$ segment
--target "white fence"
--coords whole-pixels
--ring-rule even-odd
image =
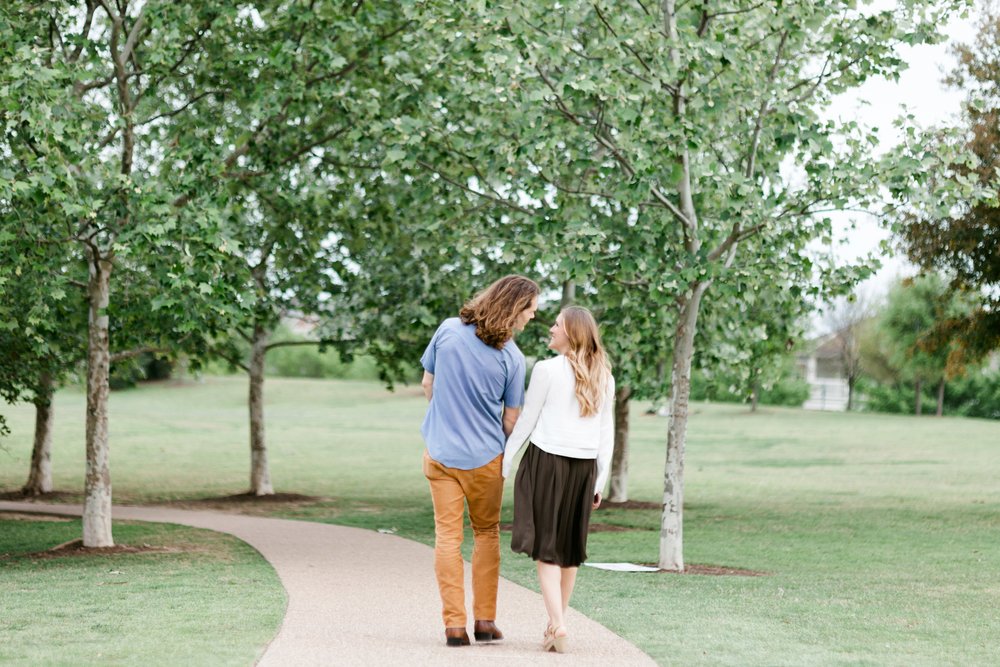
[[[810,382],[810,396],[803,405],[804,409],[818,410],[843,411],[847,409],[848,395],[848,384],[846,380],[842,379],[814,378]]]

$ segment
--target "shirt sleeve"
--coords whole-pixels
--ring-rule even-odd
[[[508,375],[503,397],[503,403],[505,407],[518,408],[524,404],[525,398],[525,389],[524,389],[526,369],[526,363],[524,357],[519,352],[510,356],[511,362],[512,370]]]
[[[547,396],[551,382],[546,365],[542,363],[535,364],[525,398],[524,407],[505,446],[502,468],[502,473],[504,478],[508,477],[514,458],[529,438],[538,420]]]
[[[600,437],[597,461],[597,476],[594,493],[602,493],[609,476],[609,471],[614,445],[614,417],[615,395],[615,384],[613,376],[609,376],[608,383],[609,384],[600,414]]]
[[[436,331],[420,359],[422,367],[429,373],[434,374],[436,355],[436,344],[442,331],[443,323]]]

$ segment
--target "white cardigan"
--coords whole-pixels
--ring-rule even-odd
[[[595,493],[602,493],[609,474],[609,466],[613,450],[614,432],[613,412],[615,386],[613,377],[609,375],[605,393],[597,414],[587,417],[580,417],[580,406],[575,394],[575,378],[571,365],[564,355],[536,362],[526,394],[524,407],[506,444],[503,461],[503,477],[508,477],[515,456],[529,439],[536,446],[550,454],[582,459],[597,459]]]

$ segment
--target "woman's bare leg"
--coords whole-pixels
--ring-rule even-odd
[[[537,561],[537,568],[540,586],[544,602],[549,618],[549,625],[553,630],[563,628],[563,609],[561,579],[561,569],[558,565]]]
[[[573,591],[576,577],[578,571],[578,567],[567,567],[560,568],[561,574],[560,586],[561,590],[561,597],[563,618],[565,618]]]

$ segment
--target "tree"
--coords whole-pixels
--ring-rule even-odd
[[[35,427],[28,479],[21,491],[26,495],[40,495],[52,491],[51,450],[54,415],[52,400],[54,390],[84,357],[85,346],[81,335],[86,326],[84,301],[73,284],[82,278],[71,260],[61,255],[61,248],[20,238],[18,220],[38,211],[31,200],[18,193],[8,199],[0,198],[0,217],[4,222],[0,232],[0,346],[3,352],[0,362],[0,393],[7,402],[28,401],[35,406]]]
[[[915,390],[914,413],[919,416],[922,412],[922,389],[925,382],[937,385],[937,416],[942,416],[947,379],[965,371],[963,366],[948,365],[954,343],[942,345],[937,332],[938,323],[960,317],[968,311],[967,302],[962,295],[954,292],[939,275],[926,275],[900,282],[890,290],[886,307],[879,323],[889,347],[885,355],[904,379],[913,383]]]
[[[996,198],[1000,160],[1000,54],[995,47],[1000,40],[1000,15],[995,4],[986,3],[979,27],[979,32],[974,42],[956,47],[959,63],[948,79],[951,84],[968,92],[964,115],[968,148],[976,158],[972,164],[957,164],[948,172],[954,180],[972,179],[991,194],[988,199],[970,199],[955,211],[918,212],[906,217],[898,234],[910,259],[928,271],[946,271],[954,288],[977,293],[979,305],[964,316],[939,322],[935,339],[940,346],[953,339],[959,343],[953,349],[953,363],[957,365],[973,362],[1000,346],[1000,210]]]
[[[179,36],[205,16],[174,6],[89,0],[67,9],[63,3],[7,2],[0,12],[4,67],[4,153],[11,157],[13,175],[0,192],[2,200],[20,196],[33,202],[33,211],[18,211],[19,240],[64,247],[64,256],[76,259],[86,271],[84,289],[88,313],[86,380],[87,387],[86,462],[83,541],[88,548],[113,545],[107,403],[111,329],[112,275],[116,268],[150,259],[136,274],[150,279],[165,294],[185,293],[182,329],[196,330],[198,309],[191,295],[225,289],[213,275],[212,258],[219,254],[220,239],[213,201],[192,187],[199,169],[184,169],[186,155],[179,142],[170,145],[159,132],[182,107],[176,107],[176,77],[185,75],[192,43],[170,37],[176,29]],[[193,206],[174,206],[179,199]],[[199,264],[190,260],[198,252]]]
[[[848,392],[847,411],[852,410],[855,406],[856,385],[864,370],[862,347],[862,340],[865,329],[873,318],[873,309],[869,299],[859,290],[833,303],[825,318],[825,323],[831,334],[835,335],[840,354],[844,376],[848,383]]]
[[[18,328],[0,332],[0,346],[5,350],[4,377],[4,394],[7,401],[29,400],[35,408],[35,422],[32,451],[27,479],[21,490],[24,495],[37,496],[52,492],[52,444],[54,421],[53,397],[57,388],[83,357],[84,346],[81,338],[83,305],[82,300],[64,296],[57,300],[40,295],[33,304],[10,314],[8,324],[13,324]],[[43,277],[37,284],[47,287],[52,283]],[[53,326],[56,322],[72,325],[64,329]],[[12,290],[4,295],[9,297],[16,293]],[[25,292],[17,289],[22,297]]]
[[[413,314],[421,299],[436,302],[426,277],[446,262],[439,255],[413,254],[415,229],[442,223],[465,207],[448,211],[439,195],[440,184],[416,183],[393,172],[400,155],[395,138],[407,130],[407,113],[424,84],[420,77],[423,43],[398,6],[391,3],[295,3],[293,11],[284,11],[285,3],[273,3],[239,33],[238,40],[219,56],[212,55],[218,66],[204,70],[188,95],[193,98],[200,90],[227,90],[227,95],[199,101],[199,113],[185,120],[195,132],[204,132],[220,145],[238,147],[225,162],[234,258],[226,270],[250,297],[245,317],[232,330],[249,345],[248,359],[235,359],[232,348],[221,352],[248,372],[251,458],[250,494],[263,495],[274,493],[267,464],[263,399],[265,358],[269,350],[293,343],[271,339],[281,319],[293,313],[317,316],[317,339],[294,343],[334,346],[345,355],[362,348],[376,357],[387,381],[398,378],[403,368],[397,355],[411,340],[429,338],[428,313]],[[425,280],[391,309],[380,299],[415,284],[399,270],[406,265]],[[247,118],[263,108],[268,110],[247,141]],[[451,230],[437,230],[437,241],[450,236]],[[386,209],[389,200],[400,207]]]
[[[5,140],[3,151],[16,159],[14,178],[1,185],[0,200],[24,193],[40,207],[57,208],[58,217],[22,216],[23,237],[77,248],[87,268],[86,292],[89,311],[87,377],[87,473],[85,482],[84,545],[111,545],[107,400],[113,308],[111,276],[126,268],[154,288],[158,296],[146,303],[146,311],[174,314],[174,329],[156,331],[158,337],[217,336],[248,301],[221,271],[235,245],[225,232],[227,198],[219,183],[244,178],[247,169],[285,165],[328,142],[334,131],[321,111],[341,94],[340,79],[357,64],[328,46],[342,35],[367,28],[385,41],[398,33],[403,23],[385,25],[392,8],[339,7],[329,3],[185,4],[87,0],[67,9],[63,3],[10,2],[2,10]],[[228,66],[241,66],[242,77],[229,81],[218,75]],[[351,103],[377,106],[377,100],[361,95]],[[368,57],[363,46],[353,55]]]
[[[893,76],[902,65],[895,46],[929,41],[954,5],[910,0],[887,12],[861,12],[853,2],[740,3],[726,9],[667,0],[659,4],[637,3],[612,7],[590,2],[471,4],[427,3],[414,13],[429,26],[441,25],[436,41],[463,100],[440,109],[433,131],[453,159],[430,165],[458,185],[476,177],[494,186],[482,194],[536,218],[544,247],[575,262],[574,280],[600,266],[642,306],[633,311],[630,334],[671,355],[671,389],[659,562],[663,569],[683,570],[682,539],[683,475],[691,365],[699,313],[710,288],[721,303],[733,298],[741,283],[781,279],[777,267],[804,262],[807,242],[831,232],[823,212],[857,207],[885,213],[884,204],[917,196],[922,179],[941,159],[911,127],[905,145],[887,158],[872,157],[873,136],[852,123],[823,122],[815,112],[833,96],[875,75]],[[580,198],[604,213],[603,218],[584,217],[575,225],[579,241],[554,247],[544,228],[564,202]],[[833,276],[849,286],[856,277],[847,269]],[[525,198],[542,203],[529,209]]]

